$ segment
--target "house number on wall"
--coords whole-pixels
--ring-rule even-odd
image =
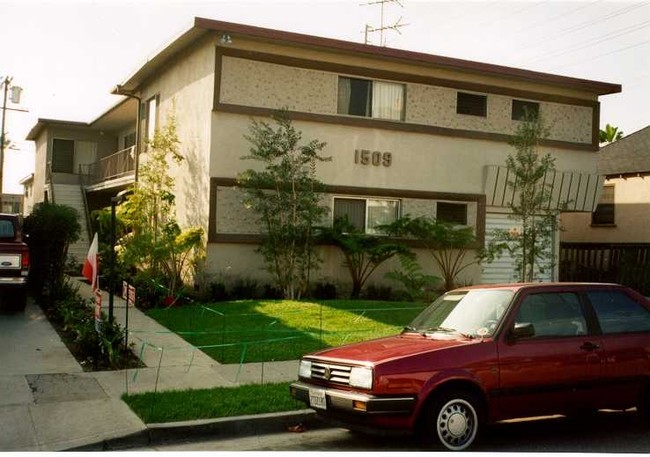
[[[390,167],[392,163],[392,152],[387,152],[373,151],[362,149],[356,149],[354,158],[355,164],[367,165],[380,166]]]

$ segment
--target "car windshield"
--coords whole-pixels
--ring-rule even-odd
[[[439,332],[448,333],[458,333],[469,337],[484,336],[489,336],[493,334],[504,315],[515,292],[507,290],[483,289],[474,289],[467,291],[453,291],[443,295],[436,300],[411,322],[406,331],[429,333]]]

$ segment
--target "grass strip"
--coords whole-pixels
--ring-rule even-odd
[[[192,389],[179,391],[151,392],[139,394],[123,395],[122,400],[146,423],[159,423],[238,416],[297,410],[306,408],[304,403],[294,400],[289,393],[289,382],[270,384],[253,384],[234,387],[221,387],[209,389]]]

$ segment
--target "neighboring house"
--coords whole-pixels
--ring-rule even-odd
[[[623,282],[650,294],[650,125],[619,140],[604,146],[598,154],[599,159],[598,172],[606,178],[594,213],[562,214],[562,258],[563,266],[561,276],[566,279],[590,280]],[[631,269],[636,272],[630,277]]]
[[[0,209],[0,213],[22,214],[23,210],[23,195],[19,194],[2,194],[2,206]]]
[[[255,215],[242,205],[242,193],[235,185],[236,174],[255,165],[241,159],[251,147],[245,138],[253,119],[267,120],[277,109],[287,108],[304,141],[315,139],[328,143],[323,153],[334,160],[318,165],[318,178],[326,185],[323,198],[335,216],[347,215],[361,228],[372,234],[376,226],[404,215],[426,215],[473,227],[477,237],[475,248],[483,247],[487,233],[496,227],[510,227],[508,203],[512,197],[506,185],[505,159],[514,150],[508,143],[526,107],[539,111],[552,130],[540,151],[556,157],[555,202],[574,201],[570,210],[591,212],[599,183],[597,173],[599,96],[620,92],[620,85],[577,79],[437,56],[198,18],[192,27],[114,89],[114,93],[131,97],[89,125],[40,120],[29,137],[37,142],[37,166],[41,171],[35,173],[36,202],[47,196],[57,201],[58,181],[76,174],[76,164],[86,164],[126,147],[120,142],[141,127],[139,151],[157,126],[163,125],[174,105],[185,162],[171,169],[176,178],[177,217],[182,226],[204,226],[207,236],[206,275],[215,278],[226,275],[267,279],[257,248],[260,237]],[[510,281],[514,278],[512,262],[507,259],[482,267],[472,266],[459,281],[465,283]],[[349,280],[339,251],[324,247],[324,262],[314,281],[326,279],[341,284]],[[119,184],[83,185],[89,202],[96,201],[95,193],[114,194],[134,178],[129,174]],[[427,271],[434,269],[429,255],[418,258]],[[128,107],[135,97],[141,100],[141,110]],[[379,281],[392,265],[376,273],[372,280]]]
[[[22,215],[29,215],[32,211],[34,203],[34,174],[32,173],[19,181],[19,184],[23,186],[23,194]]]

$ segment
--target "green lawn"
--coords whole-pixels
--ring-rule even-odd
[[[228,387],[167,392],[159,393],[150,392],[141,394],[123,395],[122,398],[137,415],[146,423],[159,423],[214,418],[297,410],[306,408],[304,403],[294,400],[289,393],[290,383],[245,385],[238,387]]]
[[[335,300],[329,301],[246,300],[162,309],[151,309],[147,314],[221,363],[233,363],[290,360],[298,359],[304,354],[323,348],[399,333],[426,305],[405,302],[357,301]],[[138,336],[146,341],[146,335]]]

